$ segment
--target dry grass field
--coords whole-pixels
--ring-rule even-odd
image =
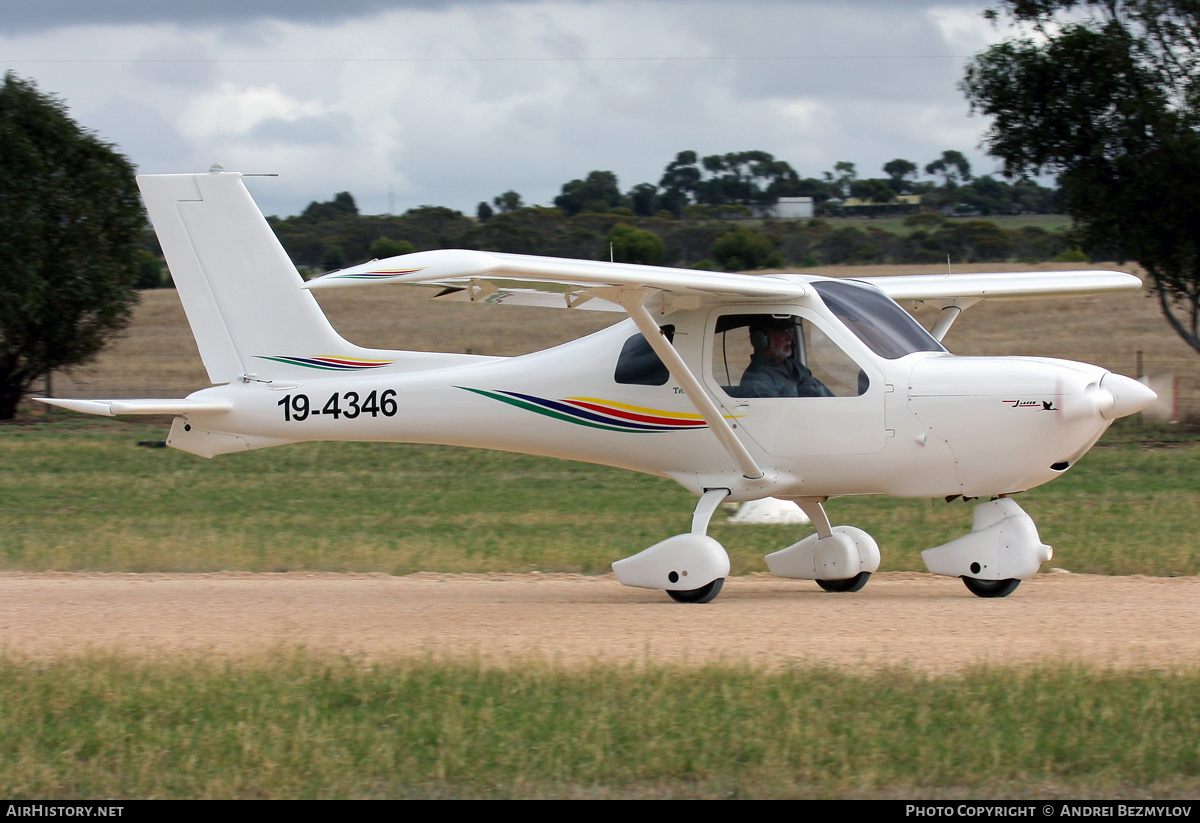
[[[947,346],[956,353],[978,355],[1017,354],[1051,356],[1096,364],[1135,377],[1140,351],[1145,375],[1176,373],[1180,379],[1183,416],[1200,418],[1200,358],[1177,337],[1162,318],[1157,300],[1145,292],[1096,298],[983,303],[965,312],[947,337]],[[620,320],[620,315],[603,312],[573,312],[517,307],[491,308],[434,303],[428,288],[381,286],[370,288],[316,292],[336,328],[347,338],[360,345],[414,350],[457,351],[503,355],[521,354],[570,340]],[[209,385],[178,298],[173,290],[144,291],[131,327],[92,364],[53,377],[52,392],[63,397],[178,396]],[[843,277],[931,273],[926,266],[819,267],[810,273]],[[1009,265],[983,264],[957,267],[955,271],[1048,270],[1078,268],[1078,264]],[[1141,274],[1135,267],[1100,264],[1091,268],[1123,269]],[[932,316],[918,311],[918,317],[929,326]]]

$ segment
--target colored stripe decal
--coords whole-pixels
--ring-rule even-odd
[[[681,420],[662,416],[637,413],[614,408],[608,408],[596,404],[569,399],[571,405],[628,420],[661,425],[671,425],[685,428],[702,427],[706,425],[702,418],[697,420]]]
[[[529,411],[553,418],[580,425],[612,431],[629,431],[621,427],[600,425],[580,420],[568,415],[554,412],[541,406],[504,396],[499,393],[465,387],[457,387],[472,392]]]
[[[621,409],[633,412],[652,413],[665,417],[692,420],[703,420],[702,416],[696,413],[672,412],[658,410],[590,397],[571,397],[563,399],[569,402],[585,402],[599,404],[614,409]]]
[[[396,361],[393,360],[376,360],[344,358],[328,356],[321,356],[305,358],[290,356],[255,356],[261,359],[303,367],[323,370],[346,371],[353,371],[379,368],[390,365]]]
[[[354,274],[340,274],[334,273],[329,275],[325,275],[323,279],[345,279],[366,280],[383,279],[407,275],[422,271],[425,267],[417,267],[409,269],[388,269],[378,270]]]
[[[538,414],[578,425],[610,431],[634,433],[686,431],[706,428],[707,425],[699,415],[672,412],[633,406],[590,398],[567,398],[555,400],[509,391],[490,391],[459,386],[459,388]]]

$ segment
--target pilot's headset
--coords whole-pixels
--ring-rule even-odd
[[[761,351],[766,349],[770,346],[769,335],[769,330],[785,330],[794,331],[794,324],[790,318],[771,316],[756,320],[750,328],[750,342],[754,351]]]

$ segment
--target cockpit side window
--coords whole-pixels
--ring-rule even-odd
[[[850,281],[817,280],[812,285],[830,310],[866,345],[876,354],[886,359],[895,359],[914,352],[946,352],[945,348],[909,314],[881,290],[868,284]]]
[[[712,378],[730,397],[850,397],[865,393],[869,385],[866,375],[817,325],[794,315],[759,314],[739,314],[719,316],[714,337]]]
[[[616,383],[634,385],[659,386],[665,385],[670,377],[669,370],[650,346],[643,335],[639,333],[627,339],[623,346],[615,368],[614,379]],[[674,325],[667,325],[660,328],[669,341],[673,341],[675,329]]]

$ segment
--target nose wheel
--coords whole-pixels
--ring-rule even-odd
[[[1008,596],[1018,587],[1020,580],[1012,578],[997,580],[986,580],[962,576],[962,580],[970,592],[981,598],[1000,598]]]

